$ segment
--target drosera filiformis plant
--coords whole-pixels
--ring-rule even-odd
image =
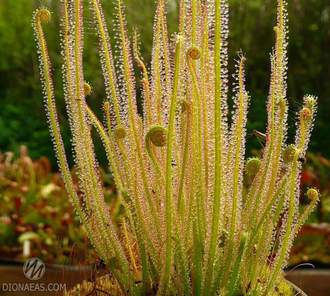
[[[262,158],[245,159],[246,122],[250,97],[245,88],[245,55],[239,52],[236,65],[233,116],[228,122],[228,58],[227,47],[229,6],[226,0],[203,1],[199,0],[181,0],[178,33],[170,41],[167,32],[165,6],[165,0],[158,1],[155,19],[151,64],[148,68],[141,58],[138,46],[138,32],[134,30],[132,47],[127,33],[123,2],[116,0],[117,12],[115,27],[118,57],[114,58],[104,14],[99,0],[88,1],[94,16],[94,24],[99,40],[99,52],[107,97],[103,103],[104,123],[99,120],[87,104],[86,97],[92,90],[90,84],[84,82],[83,65],[83,0],[62,0],[62,44],[64,93],[72,135],[73,151],[80,181],[81,197],[77,194],[73,186],[59,128],[46,40],[41,24],[50,21],[51,13],[45,8],[38,9],[32,18],[37,41],[42,82],[48,119],[60,169],[70,197],[93,245],[109,268],[122,294],[141,295],[263,295],[281,294],[279,288],[283,286],[283,272],[294,237],[317,202],[319,193],[314,189],[309,189],[307,193],[311,203],[302,214],[298,210],[301,161],[306,151],[316,111],[316,98],[310,95],[304,98],[294,143],[286,145],[288,102],[286,96],[287,50],[288,35],[286,1],[278,0],[277,24],[274,28],[276,42],[271,58],[271,76],[267,107],[268,118],[267,131],[263,134],[265,145]],[[110,166],[125,213],[119,231],[115,228],[104,199],[91,134],[91,126],[97,130],[103,142]],[[135,81],[133,67],[134,60],[141,70],[141,86],[143,101],[143,114],[138,113]],[[243,177],[247,173],[253,180],[247,194],[243,194]]]

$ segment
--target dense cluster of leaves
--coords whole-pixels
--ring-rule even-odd
[[[89,1],[89,6],[93,14],[93,25],[99,39],[99,52],[106,93],[106,97],[103,107],[105,128],[87,103],[86,98],[91,92],[91,87],[84,79],[83,54],[84,35],[83,24],[84,6],[82,0],[63,0],[61,30],[63,89],[72,137],[72,151],[78,171],[80,194],[75,188],[69,168],[60,128],[52,76],[52,66],[43,27],[51,18],[51,12],[46,8],[39,8],[32,18],[39,56],[41,79],[48,121],[60,169],[69,195],[93,245],[110,270],[122,294],[141,295],[151,294],[168,295],[264,295],[280,293],[278,289],[283,282],[283,269],[286,265],[293,240],[317,202],[319,194],[316,189],[308,189],[307,194],[310,201],[306,209],[299,214],[299,189],[301,168],[313,127],[316,112],[317,98],[310,95],[305,96],[297,114],[296,137],[287,144],[288,116],[287,81],[287,52],[288,38],[287,5],[285,0],[278,0],[275,33],[275,46],[270,57],[271,69],[269,92],[267,103],[267,134],[255,131],[266,142],[262,157],[245,159],[246,124],[250,97],[245,88],[245,56],[240,52],[235,67],[232,108],[228,108],[228,28],[229,6],[226,0],[204,1],[180,1],[178,34],[169,41],[164,0],[158,1],[155,15],[150,69],[146,67],[139,53],[138,34],[134,33],[132,49],[128,35],[122,0],[115,1],[117,12],[113,27],[116,43],[113,51],[100,0]],[[101,137],[125,212],[120,229],[116,229],[114,221],[105,202],[91,132],[93,126]],[[133,56],[141,70],[143,113],[138,112],[136,81],[133,68]],[[246,173],[254,178],[246,193],[243,189],[244,164]]]

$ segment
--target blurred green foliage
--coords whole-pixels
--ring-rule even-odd
[[[35,159],[43,155],[51,159],[54,165],[55,160],[47,125],[40,85],[37,57],[31,24],[32,12],[41,5],[45,5],[53,11],[53,20],[44,26],[53,66],[53,75],[57,102],[65,146],[70,149],[69,130],[65,112],[61,76],[60,38],[59,34],[60,8],[59,1],[51,0],[22,0],[16,1],[0,0],[0,30],[1,34],[0,57],[0,151],[17,151],[20,144],[25,144],[29,147],[31,157]],[[293,0],[289,2],[290,30],[288,89],[288,97],[292,104],[289,121],[290,127],[295,125],[295,112],[301,105],[303,95],[309,93],[317,95],[320,99],[315,131],[311,143],[311,151],[320,151],[324,155],[330,158],[330,134],[328,130],[330,123],[329,115],[330,107],[330,6],[329,0]],[[252,98],[248,124],[248,133],[255,129],[265,131],[266,113],[265,104],[268,91],[270,67],[269,57],[274,41],[273,27],[275,23],[276,0],[232,0],[230,16],[230,71],[234,66],[234,60],[237,50],[241,49],[247,54],[247,86]],[[85,69],[85,78],[93,84],[94,92],[88,102],[102,119],[100,107],[105,98],[102,75],[97,50],[98,46],[90,12],[85,8],[85,32],[86,38],[84,47]],[[138,27],[141,37],[141,52],[148,64],[152,41],[152,30],[155,5],[154,0],[124,0],[127,10],[128,30],[130,35],[133,26]],[[168,0],[168,17],[169,31],[174,33],[176,29],[178,4],[176,0]],[[115,10],[110,1],[102,1],[110,28]],[[100,141],[96,138],[96,150],[101,164],[105,166],[106,162]],[[248,141],[248,149],[260,148],[259,141],[251,137]]]

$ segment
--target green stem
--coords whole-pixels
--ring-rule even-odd
[[[201,97],[196,75],[193,57],[192,56],[191,51],[196,51],[198,54],[198,59],[201,54],[199,49],[196,47],[191,47],[187,53],[187,62],[190,73],[193,83],[195,101],[194,99],[193,105],[194,107],[192,111],[193,124],[196,124],[196,128],[193,127],[194,136],[193,139],[193,147],[195,148],[193,152],[197,154],[194,155],[194,165],[197,167],[194,171],[195,176],[194,177],[193,190],[197,195],[197,207],[198,225],[200,238],[200,242],[204,240],[206,229],[206,215],[205,211],[204,190],[203,164],[202,153],[202,141],[201,137],[202,133],[201,120]]]
[[[242,185],[242,180],[240,180],[240,176],[242,173],[241,165],[242,159],[242,148],[243,143],[242,134],[245,126],[244,121],[244,117],[246,113],[247,105],[247,99],[248,97],[244,89],[244,75],[243,70],[244,62],[244,58],[242,55],[239,65],[238,76],[239,74],[239,90],[238,97],[239,105],[237,106],[238,118],[235,124],[233,132],[233,138],[231,142],[234,146],[232,147],[233,151],[234,163],[233,171],[234,171],[233,181],[232,202],[232,206],[230,228],[229,237],[227,253],[225,263],[222,267],[225,269],[224,276],[224,281],[226,281],[229,273],[233,256],[235,241],[236,227],[238,215],[238,203],[241,202],[242,197],[239,192],[241,191]]]
[[[107,152],[106,154],[108,158],[109,162],[111,166],[112,172],[116,181],[119,190],[123,189],[123,179],[121,175],[120,177],[120,172],[117,168],[115,164],[116,162],[113,157],[113,154],[115,157],[115,153],[113,153],[114,149],[113,144],[111,137],[107,136],[106,132],[100,121],[98,119],[94,113],[86,103],[86,110],[88,114],[91,119],[92,124],[94,125],[98,132],[105,146]]]
[[[168,144],[167,145],[166,168],[166,221],[166,248],[165,271],[165,276],[164,280],[165,285],[164,289],[166,295],[166,290],[170,285],[171,270],[172,254],[172,187],[172,162],[173,140],[175,117],[177,106],[177,96],[179,76],[179,72],[182,38],[181,36],[177,36],[177,41],[175,55],[175,67],[173,83],[173,90],[171,104],[170,108],[169,123],[167,137]]]
[[[110,39],[108,34],[107,29],[104,23],[104,17],[99,0],[93,0],[92,4],[93,4],[96,19],[98,24],[99,30],[99,37],[102,45],[103,53],[100,49],[101,58],[104,58],[105,62],[105,74],[104,76],[106,80],[109,80],[110,92],[111,96],[114,106],[115,113],[118,126],[122,126],[119,109],[119,105],[117,97],[116,74],[115,76],[114,66],[112,63],[112,52],[110,44]]]
[[[178,195],[178,205],[177,203],[178,210],[180,214],[182,222],[183,225],[184,221],[184,217],[185,211],[184,213],[186,203],[183,189],[184,187],[184,183],[188,156],[189,140],[189,132],[190,114],[190,110],[186,110],[187,115],[187,119],[184,143],[184,147],[183,154],[182,164],[180,176],[179,190]]]
[[[221,109],[222,103],[221,104],[222,91],[221,86],[222,82],[221,75],[221,38],[220,40],[221,32],[221,0],[215,0],[215,30],[214,53],[214,71],[215,83],[214,81],[215,89],[215,160],[214,167],[215,165],[214,188],[214,195],[211,232],[210,237],[210,242],[207,266],[207,274],[205,278],[204,291],[205,296],[209,295],[211,290],[211,284],[213,280],[213,272],[216,249],[219,231],[220,209],[221,198],[223,194],[222,183],[223,178],[222,155],[223,151],[222,142],[222,113]]]
[[[234,264],[233,269],[228,281],[228,291],[227,295],[229,296],[233,296],[237,295],[237,291],[239,287],[237,283],[240,283],[241,276],[240,272],[242,264],[242,260],[245,248],[246,243],[248,239],[248,234],[246,231],[243,235],[239,246],[238,253],[236,260]]]

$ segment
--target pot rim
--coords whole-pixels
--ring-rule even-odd
[[[288,284],[292,287],[298,292],[301,293],[298,295],[303,296],[309,296],[297,286],[288,280],[285,280],[287,284]]]

